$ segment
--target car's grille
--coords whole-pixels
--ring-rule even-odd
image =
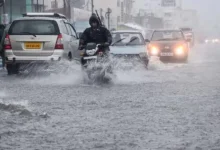
[[[174,50],[170,49],[161,49],[161,52],[172,52]]]

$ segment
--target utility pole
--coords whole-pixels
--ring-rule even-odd
[[[2,22],[0,22],[6,26],[9,22],[8,14],[6,14],[5,4],[5,0],[0,0],[0,7],[2,7],[3,11],[2,18]]]
[[[68,2],[68,12],[69,20],[71,20],[71,9],[72,3],[70,2],[71,0],[67,0]],[[74,1],[72,1],[72,2],[73,2]]]
[[[1,1],[2,2],[3,12],[4,15],[6,13],[5,4],[5,0]]]
[[[45,0],[43,0],[43,13],[45,10]]]
[[[12,0],[10,0],[10,22],[12,22]]]
[[[63,14],[66,15],[66,0],[63,0]]]
[[[110,29],[110,15],[112,12],[113,11],[109,8],[108,8],[106,13],[106,17],[108,20],[108,29]]]
[[[37,0],[37,12],[39,12],[39,1]]]
[[[3,15],[4,17],[2,19],[4,18],[5,19],[6,12],[5,5],[5,0],[3,2]],[[5,22],[4,24],[6,25]]]
[[[94,12],[94,0],[91,0],[91,8],[93,14]]]

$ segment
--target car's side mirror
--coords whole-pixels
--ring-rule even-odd
[[[145,42],[148,43],[151,41],[149,39],[145,39]]]

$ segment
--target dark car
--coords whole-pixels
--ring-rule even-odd
[[[178,60],[186,62],[188,58],[189,47],[188,42],[184,37],[184,35],[182,31],[180,30],[157,30],[155,31],[154,31],[148,45],[148,51],[150,56],[158,56],[162,61],[165,60]]]

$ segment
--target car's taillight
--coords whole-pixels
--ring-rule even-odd
[[[7,50],[11,50],[12,48],[9,35],[7,34],[4,41],[4,49]]]
[[[59,34],[57,38],[56,45],[55,44],[55,49],[64,49],[63,42],[62,34]]]
[[[99,51],[101,52],[98,52],[98,54],[99,56],[103,56],[103,52]]]

